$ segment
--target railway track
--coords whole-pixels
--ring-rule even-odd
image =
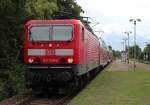
[[[76,94],[71,93],[69,94],[64,96],[60,95],[54,96],[56,95],[48,96],[40,96],[37,98],[33,97],[35,98],[32,98],[32,100],[30,100],[25,103],[19,104],[22,105],[67,105],[67,102],[68,104],[71,100],[75,95]]]
[[[25,102],[33,98],[32,97],[31,91],[27,91],[29,92],[25,92],[24,94],[15,96],[12,97],[4,100],[0,102],[0,105],[20,105]]]
[[[26,94],[18,96],[15,96],[11,98],[5,100],[1,102],[0,101],[0,105],[67,105],[75,95],[74,93],[70,93],[70,94],[64,96],[60,95],[55,96],[57,95],[47,96],[49,95],[45,96],[41,96],[35,97],[31,94]]]

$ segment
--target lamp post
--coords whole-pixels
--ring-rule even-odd
[[[122,52],[124,52],[124,42],[121,42],[123,50],[122,48]]]
[[[124,44],[124,49],[125,59],[125,63],[127,59],[127,44],[126,43],[127,39],[125,37],[123,40],[125,45]]]
[[[135,60],[136,58],[136,24],[137,22],[141,22],[141,19],[130,19],[129,22],[133,22],[134,24],[134,58]],[[134,59],[134,70],[135,70],[136,66],[135,61]]]
[[[127,39],[125,38],[121,40],[124,40],[125,46],[125,50],[126,52],[126,48],[127,44],[126,43]]]
[[[148,57],[148,53],[147,49],[146,50],[145,55],[145,59],[146,61]],[[147,47],[148,43],[149,42],[145,42],[146,46],[145,48]]]
[[[121,61],[123,61],[124,63],[125,59],[125,52],[124,54],[125,50],[124,51],[125,47],[125,42],[123,41],[121,42],[123,49],[122,50],[121,57]]]
[[[129,34],[133,33],[130,31],[126,31],[125,34],[127,34],[128,38],[128,50],[127,48],[128,56],[128,65],[129,63],[129,46],[130,48],[129,43]]]

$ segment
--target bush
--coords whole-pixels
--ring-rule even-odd
[[[7,93],[5,91],[5,85],[4,87],[5,83],[1,80],[0,81],[0,100],[5,99],[7,97]]]
[[[1,73],[0,71],[0,100],[10,97],[14,95],[19,94],[23,92],[24,92],[25,88],[24,72],[24,66],[18,62],[13,61],[13,63],[10,63],[10,64],[7,68],[2,70],[3,69],[0,69]]]

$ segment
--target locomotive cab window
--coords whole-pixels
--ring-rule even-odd
[[[68,41],[72,39],[73,35],[73,31],[72,26],[68,25],[65,26],[61,25],[63,26],[59,25],[55,25],[57,26],[53,26],[52,33],[52,40],[57,40]]]
[[[29,32],[29,37],[30,41],[48,41],[49,40],[50,32],[49,34],[50,27],[48,26],[41,26],[43,27],[39,26],[34,26],[33,28],[32,26]]]
[[[46,26],[42,25],[38,25],[36,26],[32,26],[29,31],[29,37],[30,41],[67,41],[72,40],[73,36],[73,26],[71,25],[48,25]]]

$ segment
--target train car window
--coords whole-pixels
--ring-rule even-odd
[[[84,28],[82,26],[81,36],[83,42],[84,40]]]

